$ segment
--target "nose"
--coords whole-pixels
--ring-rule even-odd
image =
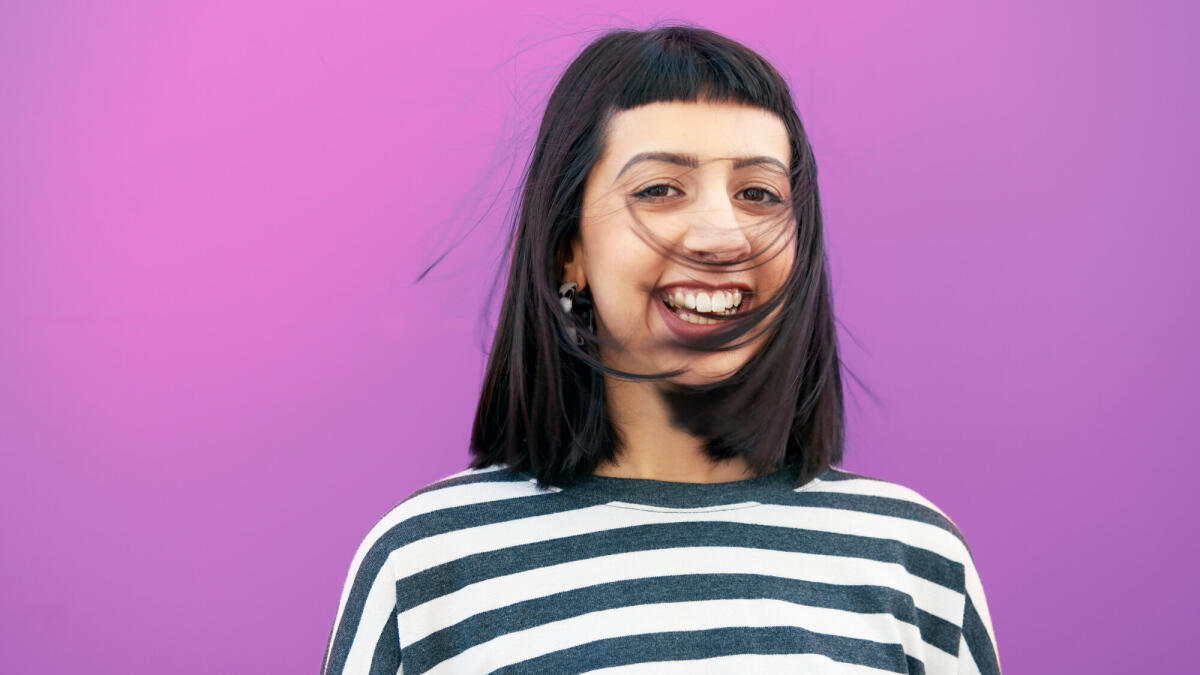
[[[696,216],[683,237],[682,246],[687,256],[710,262],[722,262],[738,259],[749,254],[751,250],[751,245],[729,202],[725,200],[724,204],[715,204],[703,210]]]

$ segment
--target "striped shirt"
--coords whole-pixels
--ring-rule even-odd
[[[831,467],[798,488],[787,471],[725,483],[689,483],[592,475],[570,488],[539,486],[532,475],[494,466],[455,473],[414,492],[371,527],[352,560],[323,659],[322,675],[449,673],[728,673],[795,672],[864,675],[868,673],[995,674],[1000,672],[993,629],[980,579],[963,535],[943,512],[911,488]]]

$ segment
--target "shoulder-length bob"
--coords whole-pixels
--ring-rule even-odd
[[[525,175],[509,254],[510,265],[496,332],[486,368],[470,442],[472,469],[499,464],[534,475],[540,484],[566,486],[592,473],[600,462],[615,459],[619,443],[606,408],[604,374],[620,373],[603,366],[594,351],[577,346],[566,336],[568,326],[595,341],[584,316],[563,313],[557,292],[563,259],[572,238],[578,233],[585,179],[603,152],[608,122],[615,113],[660,101],[722,101],[753,106],[773,112],[784,122],[790,138],[792,207],[787,216],[797,255],[790,277],[772,304],[751,308],[757,317],[779,305],[768,340],[735,375],[710,387],[671,386],[661,390],[677,424],[703,440],[705,452],[714,462],[740,455],[760,474],[786,467],[800,484],[842,460],[844,441],[843,396],[830,284],[813,154],[784,78],[753,50],[719,34],[699,27],[675,25],[646,30],[615,30],[595,39],[570,64],[550,96]],[[721,335],[744,334],[750,327],[744,325]],[[586,292],[576,298],[586,304]]]

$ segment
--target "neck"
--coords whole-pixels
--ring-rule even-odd
[[[626,381],[606,378],[606,399],[610,418],[619,439],[615,462],[602,463],[595,471],[595,475],[697,483],[726,482],[756,477],[747,463],[739,457],[717,463],[708,458],[704,452],[702,440],[674,426],[670,420],[670,413],[652,381]]]

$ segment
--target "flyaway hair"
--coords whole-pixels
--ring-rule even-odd
[[[620,445],[605,403],[605,377],[655,380],[677,426],[704,440],[704,450],[714,462],[741,455],[758,474],[787,467],[801,483],[842,460],[844,441],[843,388],[814,156],[786,82],[773,66],[752,50],[720,34],[698,27],[675,25],[645,30],[614,30],[589,43],[569,65],[550,96],[523,179],[511,246],[508,278],[471,435],[472,469],[502,463],[534,475],[541,483],[564,486],[592,473],[599,463],[615,459]],[[673,101],[733,103],[760,108],[778,115],[788,131],[791,154],[788,196],[748,229],[755,243],[749,258],[721,262],[693,259],[657,238],[634,202],[627,205],[644,243],[692,267],[712,271],[749,269],[793,246],[795,261],[780,291],[758,300],[704,337],[674,346],[699,351],[733,349],[765,334],[761,348],[730,378],[700,386],[685,386],[665,379],[679,373],[627,373],[608,367],[599,358],[600,337],[588,329],[589,289],[576,294],[577,312],[563,313],[557,291],[570,240],[578,234],[586,177],[603,153],[608,123],[616,113],[652,103]],[[581,347],[568,338],[568,325],[586,341]]]

